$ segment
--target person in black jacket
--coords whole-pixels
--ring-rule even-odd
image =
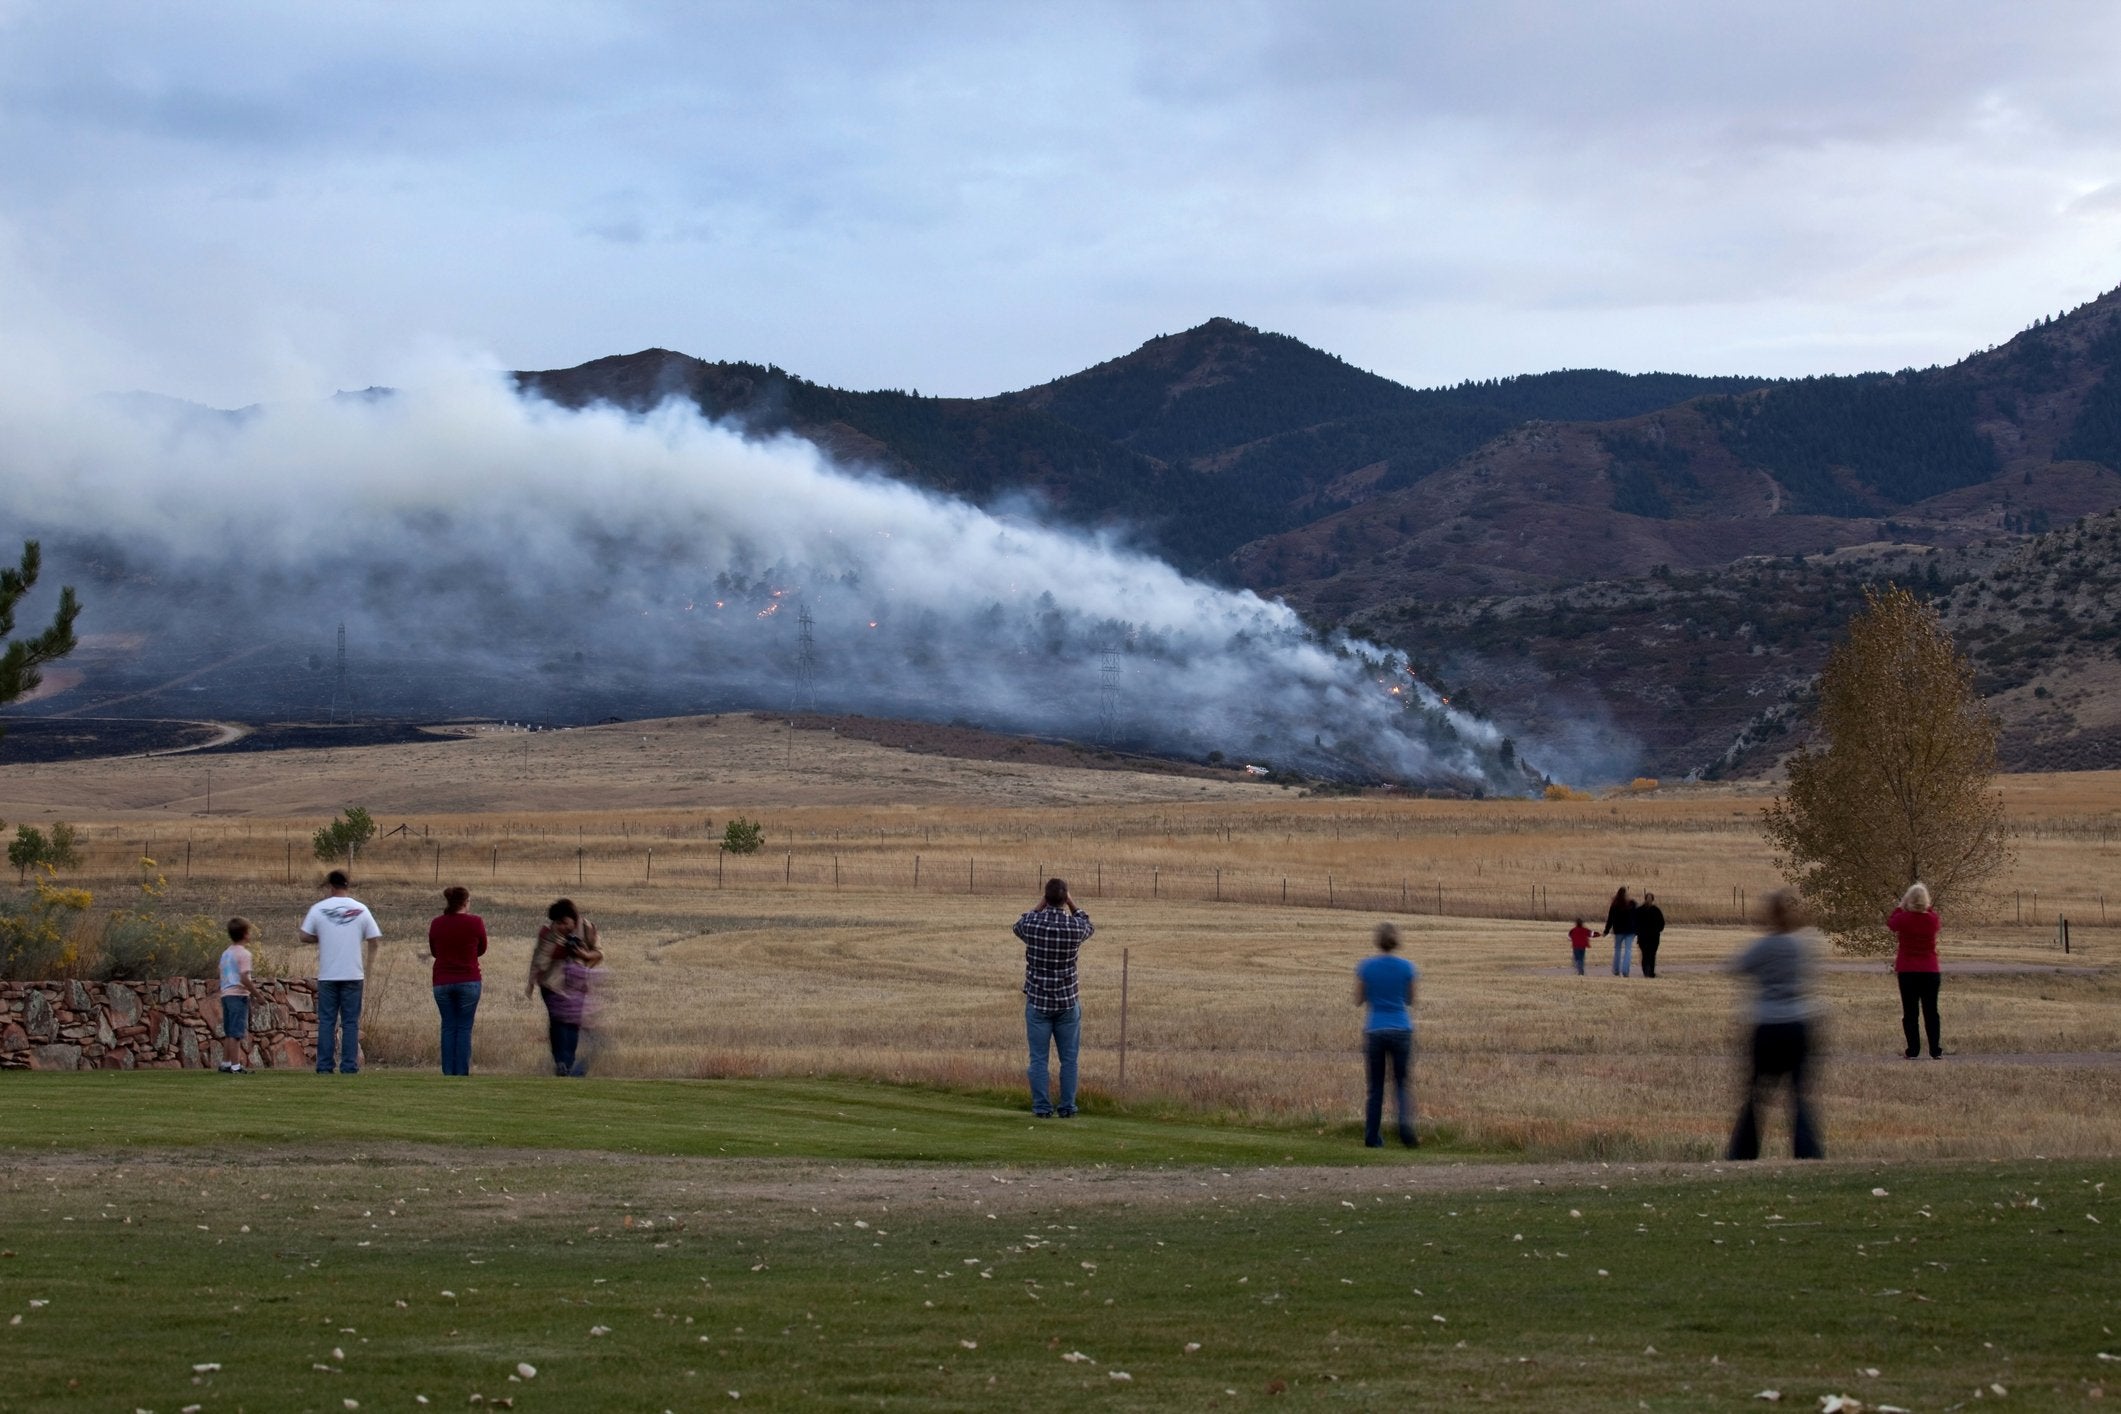
[[[1656,961],[1658,949],[1665,923],[1664,913],[1655,903],[1655,893],[1646,892],[1636,912],[1636,932],[1645,978],[1656,977]]]
[[[1625,977],[1631,975],[1633,948],[1636,934],[1638,905],[1631,898],[1626,887],[1622,886],[1617,891],[1609,906],[1605,927],[1601,931],[1600,936],[1611,936],[1613,940],[1613,975]]]

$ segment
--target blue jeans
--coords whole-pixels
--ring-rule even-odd
[[[1026,1002],[1025,1019],[1030,1063],[1027,1071],[1033,1110],[1039,1116],[1055,1114],[1070,1116],[1075,1114],[1081,1018],[1080,1004],[1057,1012],[1042,1010]],[[1059,1054],[1059,1102],[1056,1107],[1049,1101],[1048,1082],[1049,1047],[1057,1047]]]
[[[342,1074],[358,1073],[360,1059],[359,1032],[364,983],[360,980],[320,980],[317,984],[317,1014],[316,1071],[321,1074],[331,1073],[336,1055]]]
[[[1586,949],[1572,949],[1572,953],[1575,973],[1579,975],[1586,975],[1585,959]]]
[[[480,981],[433,985],[433,993],[440,1017],[440,1050],[442,1070],[445,1075],[469,1076],[473,1024],[482,989]]]
[[[1365,1105],[1365,1144],[1370,1147],[1382,1147],[1381,1129],[1384,1087],[1388,1063],[1392,1074],[1398,1135],[1403,1144],[1410,1146],[1417,1144],[1415,1114],[1408,1084],[1413,1061],[1413,1033],[1408,1030],[1365,1031],[1364,1046],[1367,1087]]]
[[[1615,934],[1613,940],[1613,974],[1626,977],[1631,975],[1633,949],[1635,934]]]
[[[579,1021],[567,1021],[561,1016],[556,1000],[560,994],[541,989],[541,996],[548,1012],[548,1040],[556,1075],[564,1077],[581,1077],[587,1074],[587,1058],[578,1058],[583,1029]]]

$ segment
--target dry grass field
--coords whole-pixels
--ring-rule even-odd
[[[534,920],[556,893],[574,895],[606,930],[608,1072],[638,1075],[860,1075],[984,1088],[1020,1085],[1019,952],[1006,929],[1047,873],[1067,874],[1100,927],[1085,959],[1086,1084],[1125,1101],[1343,1125],[1360,1100],[1348,974],[1377,918],[1398,919],[1423,974],[1419,1092],[1426,1117],[1471,1143],[1553,1156],[1703,1158],[1717,1148],[1733,1097],[1736,989],[1714,967],[1748,936],[1740,915],[1776,878],[1755,826],[1763,791],[1703,788],[1597,802],[1455,802],[1382,798],[1308,799],[1270,785],[940,759],[734,717],[335,751],[0,767],[0,817],[79,823],[90,847],[83,881],[112,897],[144,847],[170,881],[170,906],[248,914],[285,939],[316,885],[306,837],[343,804],[367,805],[387,832],[360,860],[360,888],[391,934],[370,1007],[376,1061],[432,1065],[436,1030],[418,947],[442,882],[467,883],[496,938],[475,1058],[484,1069],[537,1070],[543,1024],[520,986]],[[1880,1157],[2111,1154],[2121,1138],[2121,930],[2102,925],[2102,895],[2121,860],[2121,783],[2107,775],[2010,778],[2017,856],[1998,917],[1949,919],[1945,985],[1946,1061],[1902,1061],[1893,981],[1878,962],[1828,972],[1831,1049],[1822,1088],[1832,1152]],[[1621,979],[1567,973],[1566,922],[1624,882],[1656,891],[1674,919],[1658,980]],[[704,828],[736,813],[764,822],[767,847],[752,857],[721,857]],[[1121,951],[1129,957],[1126,1084],[1118,1076]],[[2074,950],[2066,959],[2051,943],[2058,910],[2072,917]]]

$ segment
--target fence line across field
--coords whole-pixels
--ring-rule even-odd
[[[1395,914],[1569,922],[1578,917],[1602,927],[1611,890],[1598,886],[1558,891],[1546,883],[1504,884],[1454,882],[1410,870],[1397,876],[1286,871],[1072,857],[865,849],[855,852],[810,845],[735,855],[712,842],[659,839],[656,844],[577,843],[562,836],[534,839],[407,837],[372,844],[357,856],[353,872],[361,884],[437,888],[446,883],[551,889],[558,892],[628,889],[763,892],[808,889],[1034,899],[1048,876],[1066,876],[1080,899],[1156,900],[1341,909]],[[261,837],[242,840],[144,836],[130,843],[112,837],[84,843],[82,865],[64,872],[65,879],[109,885],[140,880],[143,859],[155,860],[154,871],[171,882],[313,884],[329,866],[315,858],[307,839]],[[2065,915],[2077,931],[2107,924],[2106,896],[2024,890],[2003,895],[1989,922],[2049,930]],[[1758,888],[1735,886],[1714,896],[1657,888],[1658,903],[1672,924],[1746,924],[1767,880]]]

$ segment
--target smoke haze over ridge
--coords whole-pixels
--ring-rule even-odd
[[[1397,654],[1370,645],[1321,642],[1285,604],[1200,583],[1111,540],[1053,529],[832,465],[798,439],[751,440],[676,403],[641,417],[602,407],[576,412],[517,395],[502,376],[444,361],[392,396],[291,401],[225,414],[155,399],[31,401],[0,407],[0,445],[9,464],[0,510],[9,533],[45,538],[49,583],[78,582],[87,602],[83,632],[141,634],[155,663],[136,677],[250,653],[193,685],[197,710],[260,718],[322,711],[331,683],[318,669],[337,622],[348,624],[357,699],[368,714],[596,717],[791,705],[800,612],[814,617],[817,707],[1094,740],[1100,729],[1105,652],[1117,652],[1116,741],[1195,757],[1212,751],[1320,774],[1516,790],[1526,777],[1503,764],[1501,733],[1409,683]],[[39,710],[82,711],[121,683],[92,666],[89,680]]]

